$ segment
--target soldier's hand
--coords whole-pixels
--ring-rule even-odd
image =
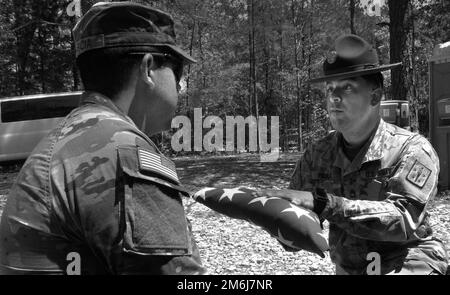
[[[286,200],[290,202],[295,205],[300,206],[306,209],[313,210],[314,208],[314,200],[312,192],[286,189],[279,190],[271,189],[261,189],[254,192],[254,197],[274,197]]]

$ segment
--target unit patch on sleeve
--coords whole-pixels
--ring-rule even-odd
[[[421,188],[424,186],[431,174],[431,170],[424,166],[423,164],[416,160],[414,164],[410,170],[407,176],[407,180],[413,184]]]

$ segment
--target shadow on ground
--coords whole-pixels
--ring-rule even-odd
[[[284,188],[288,185],[298,157],[291,155],[288,157],[281,157],[277,162],[261,162],[256,154],[251,156],[227,157],[187,159],[175,159],[178,175],[184,185],[193,192],[203,187],[230,187],[245,186],[263,188],[275,187]]]

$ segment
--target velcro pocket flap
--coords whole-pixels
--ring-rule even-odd
[[[187,222],[181,197],[186,191],[180,186],[154,176],[149,176],[140,172],[138,164],[137,147],[119,147],[118,152],[121,168],[124,174],[125,201],[124,206],[125,215],[124,251],[142,255],[167,255],[172,256],[187,255],[191,255],[192,251],[191,242]]]

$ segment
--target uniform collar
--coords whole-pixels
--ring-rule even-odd
[[[121,110],[117,107],[111,99],[97,92],[89,91],[85,91],[82,95],[81,100],[81,104],[87,104],[89,103],[101,105],[106,107],[110,109],[114,112],[117,113],[122,116],[130,123],[134,125],[135,125],[131,118],[128,116]]]
[[[112,100],[105,96],[97,92],[87,91],[82,94],[81,100],[81,104],[94,104],[101,105],[111,110],[121,116],[134,127],[135,127],[137,132],[149,143],[150,143],[155,150],[160,154],[162,154],[161,152],[153,142],[144,132],[140,130],[129,116],[128,116],[114,104]]]
[[[380,118],[380,121],[376,132],[372,139],[369,147],[366,152],[362,162],[362,164],[373,161],[379,160],[383,158],[384,154],[384,144],[386,137],[387,131],[386,126],[387,128],[386,124],[383,119]]]
[[[361,149],[355,158],[350,162],[345,155],[342,148],[343,143],[342,142],[343,138],[341,133],[337,132],[336,143],[337,155],[333,164],[335,166],[341,168],[345,175],[346,174],[359,170],[364,163],[370,162],[382,159],[384,155],[383,148],[386,136],[386,124],[381,117],[376,131],[365,145]]]

